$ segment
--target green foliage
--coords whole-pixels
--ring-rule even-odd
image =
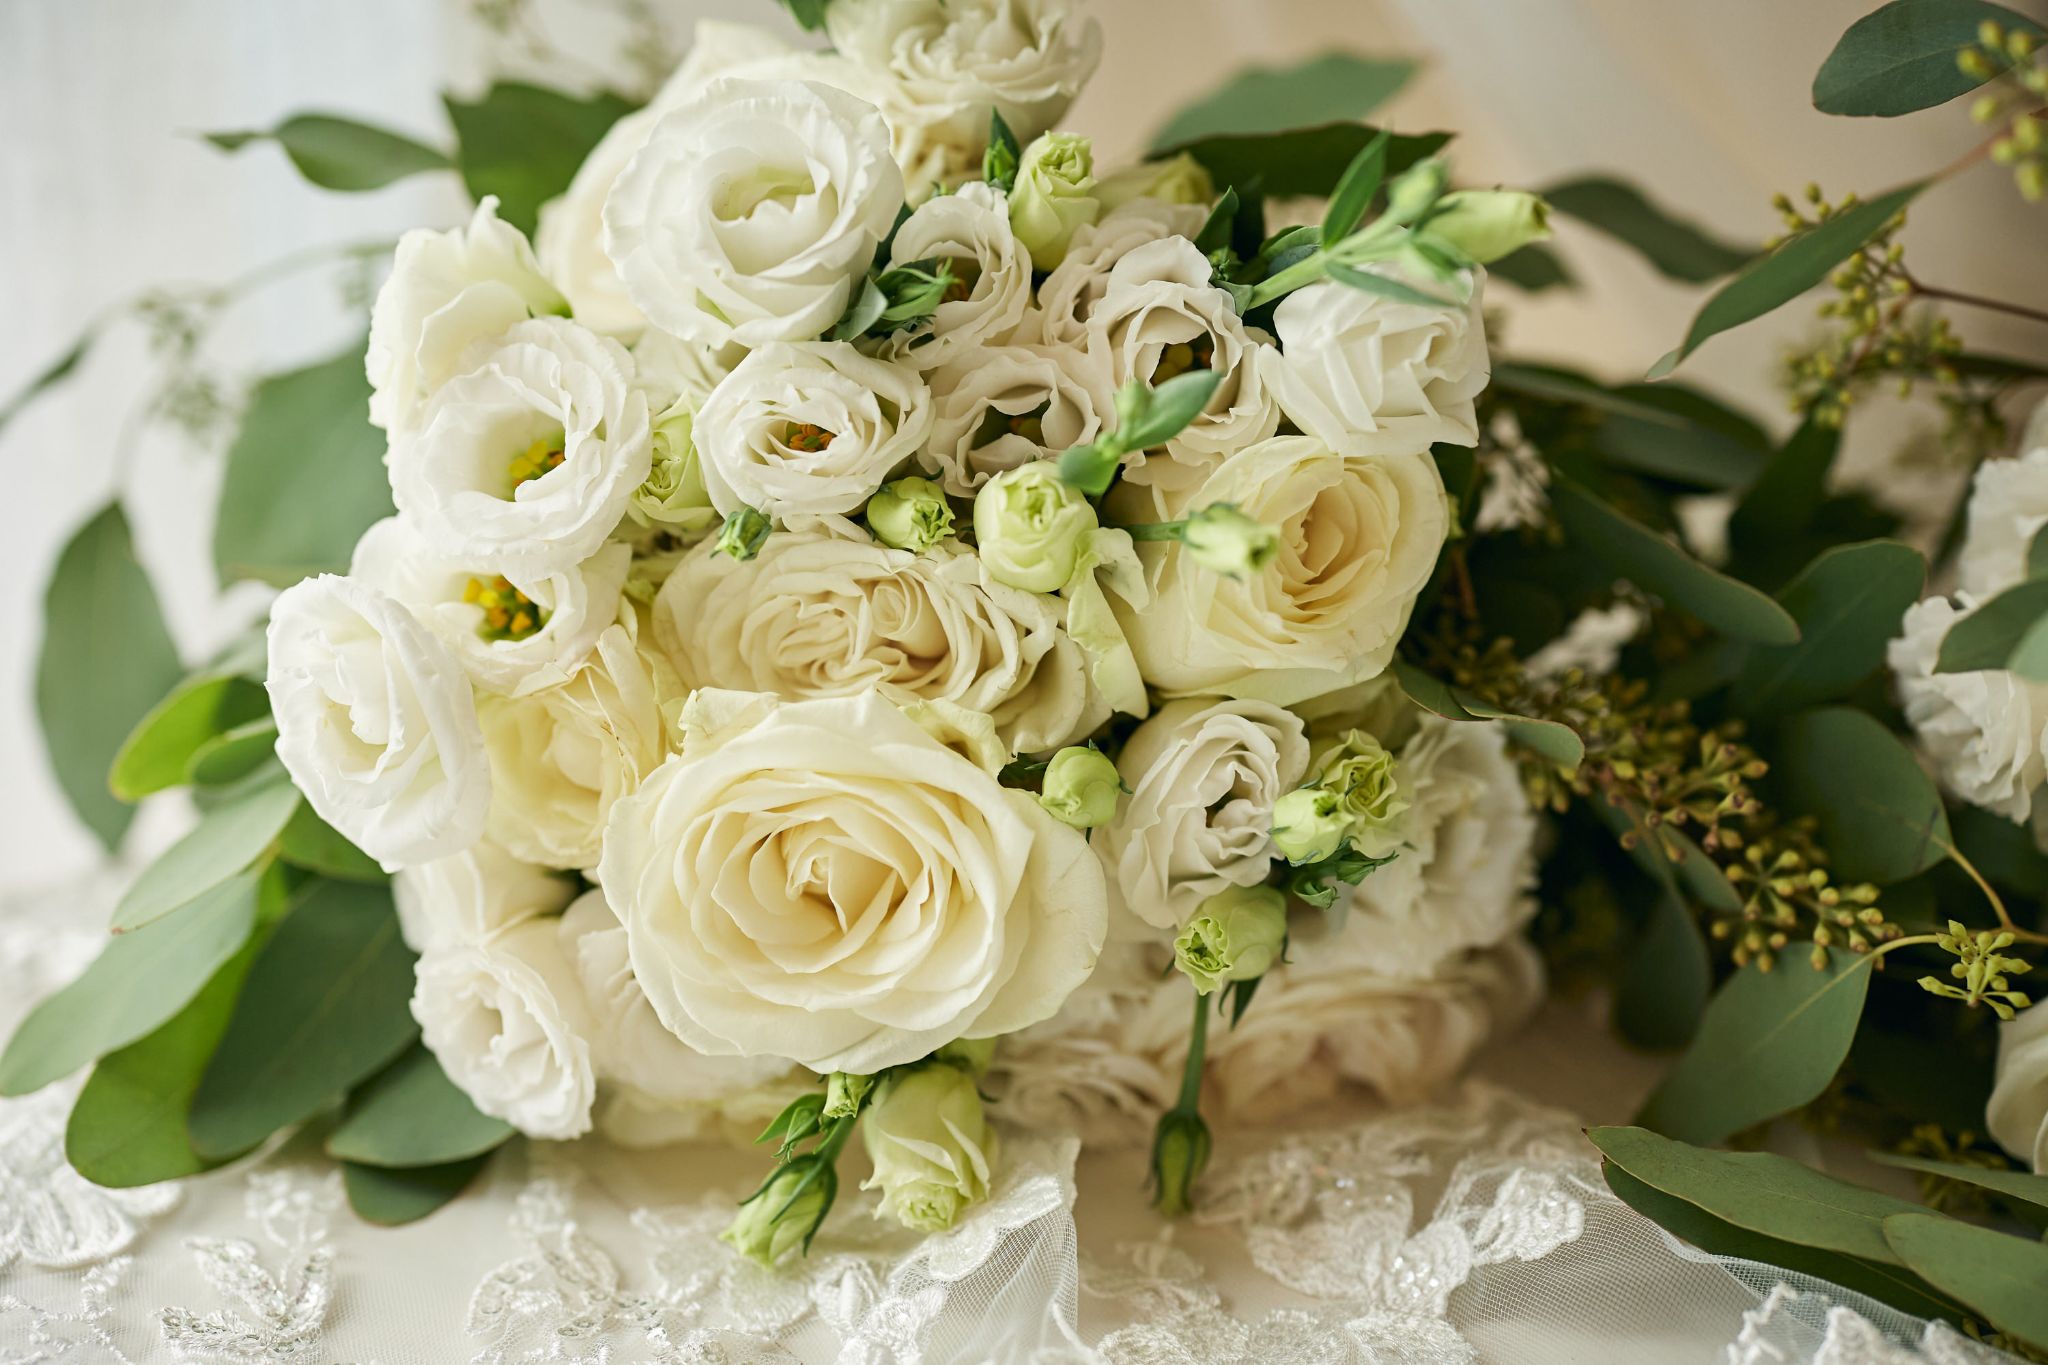
[[[1791,646],[1752,646],[1730,694],[1731,708],[1750,719],[1767,719],[1838,698],[1883,666],[1887,643],[1898,631],[1902,614],[1918,599],[1926,577],[1926,563],[1918,551],[1897,541],[1879,540],[1833,547],[1823,552],[1776,596],[1799,625],[1800,639]]]
[[[1777,769],[1789,806],[1815,817],[1835,870],[1847,879],[1887,884],[1916,875],[1942,860],[1953,839],[1940,795],[1905,743],[1870,714],[1848,707],[1829,707],[1801,713],[1787,722],[1776,753]]]
[[[1528,293],[1539,293],[1551,289],[1571,287],[1577,282],[1550,246],[1538,243],[1525,246],[1488,266],[1490,280],[1503,280]]]
[[[2032,1239],[2013,1236],[1926,1212],[1897,1212],[1884,1220],[1883,1231],[1888,1246],[1906,1266],[1934,1287],[1980,1314],[1993,1326],[2037,1348],[2048,1350],[2048,1245]]]
[[[1320,229],[1321,244],[1326,248],[1332,247],[1358,228],[1385,177],[1389,133],[1381,130],[1353,160],[1340,178],[1329,199]]]
[[[362,1086],[351,1099],[346,1119],[330,1134],[324,1147],[330,1156],[359,1164],[382,1167],[437,1166],[486,1154],[513,1135],[511,1124],[479,1113],[466,1095],[449,1080],[434,1055],[417,1043],[392,1064]]]
[[[1558,721],[1514,715],[1434,677],[1405,660],[1395,660],[1394,674],[1403,692],[1421,708],[1446,719],[1464,722],[1499,720],[1515,741],[1562,768],[1575,768],[1584,759],[1584,743],[1570,727]]]
[[[826,13],[830,0],[777,0],[802,30],[813,32],[822,30],[825,24]]]
[[[132,731],[115,756],[109,781],[113,794],[132,803],[153,792],[184,784],[196,752],[232,728],[268,715],[268,700],[262,687],[249,679],[208,671],[190,677],[161,700]]]
[[[267,713],[262,717],[228,729],[207,739],[193,750],[184,774],[185,781],[196,786],[215,787],[237,782],[265,763],[274,753],[277,727]]]
[[[1229,79],[1222,87],[1178,111],[1152,139],[1153,154],[1170,154],[1206,138],[1255,136],[1362,119],[1400,90],[1417,70],[1414,63],[1403,59],[1377,60],[1334,51],[1286,68],[1247,67]]]
[[[1994,596],[1954,623],[1942,638],[1935,671],[1945,673],[2001,669],[2016,665],[2016,658],[2039,622],[2048,617],[2048,578],[2034,578],[2022,582]]]
[[[1939,105],[1979,87],[1985,76],[1966,74],[1958,64],[1958,53],[1976,43],[1980,24],[1989,19],[2008,29],[2043,36],[2043,30],[2026,16],[1984,0],[1893,0],[1852,23],[1823,63],[1812,82],[1812,101],[1824,113],[1852,116],[1896,116]]]
[[[1644,928],[1628,951],[1615,989],[1613,1021],[1624,1037],[1640,1046],[1669,1049],[1685,1045],[1694,1036],[1712,988],[1712,965],[1705,940],[1679,877],[1680,868],[1695,864],[1691,879],[1708,886],[1722,914],[1741,909],[1741,899],[1691,839],[1684,839],[1685,861],[1675,863],[1659,841],[1642,837],[1641,814],[1612,801],[1595,800],[1594,812],[1620,837],[1628,854],[1660,889],[1649,900]],[[1719,881],[1716,887],[1707,879],[1706,871]]]
[[[383,1226],[399,1226],[418,1221],[441,1208],[467,1188],[489,1160],[489,1153],[437,1166],[406,1168],[390,1168],[343,1162],[344,1188],[351,1208],[367,1222]]]
[[[1008,194],[1014,187],[1020,168],[1022,151],[1015,134],[998,110],[992,109],[990,132],[983,159],[983,179]]]
[[[279,144],[301,175],[312,184],[326,189],[349,192],[373,190],[415,174],[452,168],[448,155],[406,136],[344,117],[321,114],[295,114],[269,130],[203,134],[206,142],[231,153],[253,142],[268,141]]]
[[[498,196],[500,218],[529,235],[535,230],[540,206],[564,192],[587,156],[613,124],[636,107],[629,100],[605,91],[584,98],[520,82],[499,82],[472,103],[449,97],[444,101],[457,137],[456,164],[473,199]]]
[[[1216,133],[1165,150],[1172,152],[1186,151],[1205,167],[1218,185],[1244,188],[1255,184],[1267,195],[1328,197],[1354,158],[1380,133],[1378,129],[1350,122],[1266,133]],[[1418,135],[1392,135],[1387,145],[1387,175],[1396,175],[1437,152],[1449,140],[1448,135],[1435,133]]]
[[[4,432],[7,426],[40,395],[63,381],[75,372],[98,339],[101,329],[98,323],[82,332],[67,349],[41,371],[32,377],[4,403],[0,403],[0,432]]]
[[[1579,220],[1638,251],[1659,273],[1683,282],[1702,283],[1727,274],[1748,262],[1757,253],[1724,241],[1697,226],[1674,217],[1647,198],[1640,189],[1624,181],[1607,177],[1587,177],[1551,186],[1541,192],[1554,211]]]
[[[1976,1186],[2048,1213],[2048,1175],[2004,1168],[1936,1160],[1873,1150],[1865,1155],[1881,1164],[1942,1177]]]
[[[179,678],[182,669],[151,582],[136,558],[127,519],[118,503],[110,503],[83,525],[65,545],[45,595],[43,640],[36,676],[37,713],[54,774],[75,812],[110,851],[118,844],[134,813],[109,788],[108,775],[127,736]]]
[[[278,854],[284,863],[342,881],[381,883],[388,881],[388,875],[378,863],[362,852],[319,817],[308,804],[300,804],[279,834]]]
[[[302,798],[280,768],[272,767],[253,775],[223,800],[207,809],[193,829],[156,859],[131,884],[115,908],[112,924],[116,933],[132,932],[176,911],[264,858]]]

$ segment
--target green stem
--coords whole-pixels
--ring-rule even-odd
[[[813,1154],[823,1162],[829,1164],[835,1163],[839,1155],[849,1140],[858,1122],[858,1115],[849,1115],[833,1121],[832,1127],[828,1130]]]
[[[1117,528],[1123,530],[1135,541],[1173,541],[1179,539],[1188,521],[1184,520],[1126,525]]]
[[[1182,1081],[1176,1108],[1189,1113],[1198,1112],[1202,1073],[1205,1059],[1209,1009],[1209,998],[1198,993],[1194,997],[1194,1011],[1190,1035],[1189,1048],[1184,1065]]]

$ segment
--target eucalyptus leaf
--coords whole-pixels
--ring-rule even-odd
[[[274,721],[266,715],[260,718],[227,730],[205,741],[194,750],[187,765],[185,779],[194,785],[210,787],[233,783],[245,777],[273,756],[278,732]]]
[[[383,1226],[398,1226],[415,1222],[438,1210],[466,1189],[490,1158],[485,1154],[440,1166],[412,1168],[387,1168],[343,1162],[344,1189],[352,1209],[368,1222]]]
[[[2025,630],[2015,644],[2007,662],[2007,667],[2021,677],[2034,682],[2048,681],[2048,615],[2044,615]]]
[[[269,850],[302,798],[280,770],[269,770],[253,783],[203,813],[196,826],[143,870],[117,903],[112,922],[116,934],[127,934],[183,908],[204,893],[252,865]]]
[[[2048,613],[2048,579],[2027,579],[1990,598],[1952,624],[1940,643],[1935,672],[1946,673],[2004,669],[2029,630]]]
[[[474,102],[448,98],[444,102],[457,136],[456,164],[473,199],[498,196],[500,218],[530,236],[535,229],[540,207],[565,191],[584,160],[613,124],[636,107],[632,102],[607,91],[583,97],[521,82],[498,82]]]
[[[2048,1175],[2005,1168],[1990,1168],[1959,1162],[1947,1162],[1881,1151],[1870,1151],[1866,1155],[1880,1164],[1946,1178],[1983,1189],[2048,1212]]]
[[[1435,678],[1405,660],[1395,660],[1394,673],[1405,695],[1425,710],[1451,720],[1463,722],[1500,721],[1511,739],[1565,769],[1576,768],[1584,757],[1583,741],[1570,727],[1556,721],[1513,715]]]
[[[1554,211],[1577,219],[1638,251],[1659,273],[1684,282],[1701,283],[1730,273],[1750,260],[1756,252],[1727,242],[1692,223],[1679,219],[1649,200],[1640,189],[1626,182],[1608,177],[1588,177],[1551,186],[1540,193]]]
[[[1884,1220],[1884,1236],[1905,1265],[1936,1288],[1981,1314],[1992,1326],[2035,1347],[2048,1350],[2048,1245],[1925,1212],[1900,1212]]]
[[[110,787],[117,796],[128,801],[187,782],[190,762],[198,749],[235,727],[259,717],[268,719],[269,707],[264,688],[246,678],[209,672],[188,678],[154,707],[126,738],[112,764]]]
[[[1872,957],[1828,949],[1825,968],[1815,970],[1800,952],[1787,953],[1771,972],[1753,965],[1737,970],[1709,1002],[1692,1043],[1646,1101],[1638,1121],[1653,1130],[1690,1143],[1711,1143],[1812,1101],[1827,1086],[1846,1057],[1860,1018],[1874,963]]]
[[[304,179],[322,188],[347,192],[373,190],[418,173],[448,169],[453,165],[445,153],[406,136],[345,117],[323,114],[299,114],[288,118],[271,130],[204,134],[206,142],[231,153],[253,142],[266,141],[278,143]]]
[[[1906,744],[1871,715],[1850,707],[1827,707],[1795,715],[1784,727],[1773,759],[1790,808],[1815,817],[1838,880],[1889,884],[1916,875],[1942,860],[1953,840],[1939,792]]]
[[[1791,646],[1753,646],[1730,694],[1731,708],[1750,719],[1767,719],[1840,697],[1883,666],[1887,644],[1898,631],[1902,616],[1918,599],[1925,582],[1926,562],[1918,551],[1898,541],[1880,540],[1834,547],[1824,552],[1778,594],[1778,600],[1799,624],[1800,640]]]
[[[1397,302],[1437,309],[1454,309],[1459,306],[1456,301],[1412,286],[1392,277],[1331,261],[1324,268],[1329,278],[1341,284]]]
[[[286,823],[279,837],[279,857],[291,865],[344,881],[380,884],[389,881],[389,876],[380,865],[330,826],[307,804],[302,804]]]
[[[1618,836],[1635,834],[1626,846],[1630,857],[1659,886],[1660,892],[1650,900],[1643,930],[1629,950],[1614,992],[1613,1022],[1624,1038],[1642,1047],[1675,1048],[1689,1042],[1695,1032],[1712,987],[1712,964],[1698,921],[1686,899],[1676,867],[1633,809],[1608,800],[1595,800],[1593,810]]]
[[[1770,459],[1732,512],[1728,532],[1738,560],[1746,549],[1767,540],[1787,538],[1808,526],[1821,505],[1841,440],[1841,430],[1809,418]]]
[[[514,1134],[511,1124],[479,1113],[466,1094],[451,1082],[432,1053],[418,1044],[364,1085],[351,1101],[348,1116],[329,1136],[325,1145],[329,1156],[372,1166],[409,1167],[436,1165],[473,1157],[490,1151]]]
[[[62,382],[75,372],[98,339],[102,327],[96,322],[74,340],[73,344],[42,370],[32,377],[4,403],[0,403],[0,433],[4,431],[13,420],[42,394]]]
[[[179,679],[183,671],[151,582],[136,557],[127,519],[118,503],[109,503],[76,532],[63,549],[45,595],[43,638],[36,676],[36,706],[44,740],[57,781],[78,816],[110,851],[117,845],[134,814],[109,788],[108,776],[127,737]]]
[[[1982,0],[1893,0],[1852,23],[1827,57],[1812,82],[1812,103],[1824,113],[1852,116],[1896,116],[1939,105],[1977,88],[1983,81],[1962,71],[1956,61],[1962,49],[1976,45],[1979,24],[1991,19],[2010,31],[2024,31],[2042,37],[2042,28],[2023,14]]]
[[[1333,123],[1281,132],[1222,131],[1165,150],[1165,155],[1185,151],[1207,170],[1217,185],[1243,188],[1257,182],[1270,197],[1327,197],[1356,156],[1379,134],[1379,129],[1355,123]],[[1388,143],[1386,173],[1392,177],[1437,151],[1450,140],[1445,133],[1393,136]]]
[[[1249,67],[1234,74],[1218,89],[1179,110],[1155,136],[1152,143],[1154,155],[1176,151],[1197,140],[1217,135],[1238,136],[1279,133],[1313,125],[1361,120],[1405,85],[1417,68],[1413,62],[1403,59],[1378,60],[1332,51],[1286,68]]]
[[[1552,289],[1573,287],[1577,282],[1555,251],[1540,243],[1530,243],[1487,266],[1489,278],[1503,280],[1528,293],[1537,293]]]

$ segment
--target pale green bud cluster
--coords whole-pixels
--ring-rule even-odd
[[[1048,593],[1061,590],[1073,580],[1099,526],[1095,510],[1083,493],[1063,480],[1053,462],[1037,461],[997,475],[976,493],[972,521],[983,566],[995,581],[1023,590]]]
[[[1287,934],[1286,897],[1277,887],[1258,886],[1232,888],[1207,899],[1174,940],[1175,966],[1192,981],[1198,994],[1208,995],[1230,982],[1253,980],[1263,975],[1279,960]]]
[[[1429,218],[1424,229],[1430,237],[1446,243],[1475,263],[1488,264],[1551,235],[1548,223],[1548,204],[1539,196],[1523,191],[1486,190],[1452,192],[1438,200],[1438,211]]]
[[[1049,131],[1024,148],[1015,183],[1009,194],[1009,213],[1013,232],[1039,270],[1051,270],[1063,260],[1076,228],[1097,221],[1102,205],[1091,192],[1095,185],[1091,146],[1087,137]]]
[[[835,1072],[828,1075],[821,1117],[827,1119],[845,1118],[858,1114],[874,1084],[874,1076],[853,1073]]]
[[[1308,783],[1274,803],[1273,840],[1277,852],[1297,866],[1330,858],[1346,845],[1370,858],[1382,858],[1398,847],[1400,819],[1410,806],[1400,787],[1397,760],[1374,736],[1361,730],[1347,731],[1314,764]]]
[[[750,1198],[741,1204],[732,1222],[719,1236],[743,1255],[770,1269],[791,1253],[806,1248],[836,1198],[837,1174],[829,1163],[821,1164],[813,1157],[801,1157],[780,1169]]]
[[[865,512],[869,529],[878,541],[891,547],[921,553],[952,536],[956,518],[941,486],[922,477],[906,477],[881,486],[870,498]]]
[[[744,507],[726,518],[714,545],[714,552],[726,554],[737,560],[746,561],[756,557],[772,529],[772,522],[765,514],[751,507]]]
[[[1040,804],[1055,818],[1072,827],[1087,830],[1107,823],[1114,817],[1122,787],[1116,767],[1107,755],[1089,746],[1072,746],[1059,750],[1049,762],[1043,776]]]
[[[1241,513],[1233,503],[1215,503],[1201,509],[1181,523],[1180,540],[1194,562],[1204,568],[1227,577],[1241,579],[1264,568],[1279,554],[1280,538],[1276,529]]]

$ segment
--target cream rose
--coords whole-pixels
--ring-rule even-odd
[[[713,505],[726,516],[749,506],[775,519],[851,512],[917,452],[930,432],[933,416],[929,390],[912,369],[866,356],[846,342],[771,344],[751,353],[712,392],[696,416],[695,435],[703,477]]]
[[[931,259],[945,264],[954,272],[955,290],[935,310],[928,325],[890,350],[893,356],[921,371],[930,370],[952,361],[977,362],[989,346],[1006,339],[1022,319],[1031,297],[1031,263],[1013,234],[1003,192],[981,181],[972,181],[951,194],[937,196],[920,205],[900,226],[892,243],[890,263],[893,267]]]
[[[461,852],[398,871],[391,883],[403,940],[416,952],[483,942],[528,920],[561,912],[572,896],[570,881],[520,860],[486,839]]]
[[[1273,803],[1302,780],[1310,756],[1301,721],[1280,707],[1260,701],[1193,698],[1168,703],[1129,736],[1118,758],[1118,770],[1130,792],[1115,819],[1098,833],[1095,842],[1119,902],[1145,924],[1169,929],[1184,923],[1207,899],[1230,888],[1256,885],[1269,875],[1273,855],[1270,842]]]
[[[1894,673],[1905,715],[1942,782],[1959,798],[2017,822],[2026,820],[2034,807],[2034,794],[2048,776],[2048,688],[2004,669],[1942,674],[1936,668],[1941,641],[1953,625],[1977,605],[1967,594],[1958,594],[1961,610],[1944,598],[1929,598],[1906,610],[1900,634],[1888,647],[1887,662]]]
[[[1108,287],[1110,270],[1129,252],[1168,237],[1192,239],[1205,223],[1206,210],[1201,206],[1163,202],[1155,198],[1139,198],[1106,213],[1097,223],[1076,228],[1062,262],[1040,283],[1036,307],[1019,331],[1018,340],[1036,340],[1052,348],[1078,350],[1086,346],[1088,320]]]
[[[1440,476],[1428,453],[1344,459],[1311,437],[1281,435],[1248,447],[1222,460],[1203,480],[1177,492],[1126,486],[1113,491],[1114,520],[1125,524],[1176,520],[1204,506],[1223,502],[1280,532],[1281,552],[1264,569],[1235,580],[1196,566],[1177,542],[1146,542],[1137,547],[1154,597],[1149,610],[1112,602],[1145,678],[1162,693],[1258,697],[1286,705],[1377,676],[1387,665],[1446,536],[1449,510]]]
[[[456,853],[481,836],[492,788],[469,681],[448,649],[398,603],[372,588],[344,577],[322,574],[285,589],[272,606],[268,631],[268,693],[278,729],[276,754],[318,815],[389,871]]]
[[[483,199],[467,227],[444,232],[413,230],[403,235],[395,251],[393,268],[374,301],[365,364],[372,390],[370,420],[394,435],[413,427],[428,396],[461,370],[473,344],[497,337],[528,317],[564,312],[568,304],[543,275],[523,234],[497,218],[495,196]]]
[[[1994,1086],[1987,1104],[1986,1128],[1995,1141],[2038,1173],[2048,1174],[2048,1011],[2036,1004],[2001,1025]]]
[[[1103,416],[1081,367],[1081,352],[1064,346],[1013,345],[981,347],[959,363],[936,371],[929,377],[935,400],[935,418],[929,444],[919,457],[921,466],[938,477],[948,493],[969,498],[991,477],[1093,440],[1103,428]]]
[[[442,385],[426,408],[418,428],[394,440],[387,456],[395,503],[437,553],[449,558],[482,560],[542,574],[578,565],[598,552],[623,516],[629,499],[650,474],[651,436],[645,396],[633,388],[634,362],[621,345],[560,318],[543,318],[518,324],[497,341],[472,353],[464,373]]]
[[[597,639],[593,657],[562,683],[515,698],[485,697],[479,701],[478,715],[492,770],[493,795],[487,828],[492,838],[523,859],[548,867],[586,870],[597,863],[605,819],[616,802],[629,793],[666,757],[668,735],[661,702],[675,690],[657,675],[665,665],[641,652],[627,626],[614,624]]]
[[[1490,369],[1481,305],[1485,271],[1474,268],[1465,302],[1443,308],[1391,299],[1331,281],[1307,286],[1283,298],[1273,317],[1281,351],[1264,356],[1266,384],[1291,422],[1338,454],[1349,455],[1409,454],[1426,451],[1433,442],[1469,446],[1477,443],[1476,398],[1489,381]],[[1430,293],[1456,298],[1466,285],[1417,276],[1389,263],[1365,268]]]
[[[626,927],[635,975],[665,1026],[691,1046],[715,1055],[786,1056],[816,1070],[873,1071],[914,1060],[953,1039],[998,1036],[1047,1018],[1092,971],[1108,913],[1100,870],[1084,839],[877,695],[786,703],[758,696],[700,693],[691,703],[686,747],[612,810],[597,878]]]
[[[2048,444],[2013,459],[1985,461],[1977,470],[1967,508],[1966,532],[1958,559],[1958,589],[1985,600],[2028,578],[2027,563],[2032,540],[2048,525]]]
[[[366,529],[354,552],[350,575],[395,598],[443,640],[480,688],[513,696],[559,683],[588,656],[600,633],[616,620],[632,552],[624,544],[609,544],[581,564],[540,574],[512,564],[502,574],[493,565],[444,559],[433,552],[402,518],[392,517]]]
[[[1055,600],[991,581],[976,556],[957,541],[944,542],[919,555],[841,534],[810,530],[772,535],[754,560],[743,562],[701,550],[683,561],[655,600],[654,634],[686,687],[722,687],[772,693],[790,699],[857,696],[872,690],[897,703],[943,700],[989,716],[1010,752],[1036,752],[1057,747],[1091,731],[1108,717],[1108,707],[1090,692],[1085,658],[1061,627],[1063,613]]]
[[[772,341],[816,338],[838,319],[904,200],[903,176],[892,158],[889,129],[873,106],[821,83],[720,81],[700,98],[664,116],[614,185],[603,211],[605,252],[616,264],[628,298],[655,324],[688,339],[756,347]]]

